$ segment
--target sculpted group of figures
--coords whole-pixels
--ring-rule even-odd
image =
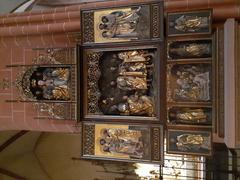
[[[139,8],[129,10],[127,11],[114,11],[111,13],[105,16],[103,16],[101,17],[101,21],[99,25],[99,28],[102,32],[102,37],[105,38],[135,38],[135,40],[138,36],[137,32],[136,31],[137,25],[139,21],[139,17],[140,17],[138,14],[141,9],[141,7],[137,7]]]
[[[152,116],[154,115],[153,97],[148,95],[150,90],[152,80],[150,78],[149,73],[153,67],[152,60],[154,55],[146,50],[135,50],[133,51],[123,51],[113,55],[119,63],[110,67],[110,72],[115,74],[115,78],[110,80],[110,89],[106,89],[106,91],[114,91],[114,93],[105,93],[105,95],[102,99],[100,103],[102,108],[106,113],[110,113],[122,115]],[[110,97],[109,94],[114,94]],[[102,72],[103,75],[106,72]]]
[[[168,151],[171,153],[190,154],[207,155],[211,155],[211,133],[208,131],[185,131],[184,128],[191,128],[194,124],[196,128],[202,126],[212,126],[212,108],[201,105],[199,103],[205,104],[212,101],[212,84],[211,79],[212,66],[211,64],[213,52],[211,34],[211,11],[207,10],[200,10],[202,11],[169,13],[167,20],[167,34],[169,37],[174,36],[182,36],[173,40],[169,38],[167,48],[167,59],[169,63],[169,85],[168,93],[170,96],[169,101],[176,103],[185,103],[179,106],[173,105],[169,106],[168,111],[168,122],[172,125],[176,126],[175,130],[171,129],[168,130]],[[195,34],[203,34],[210,36],[206,38],[198,38]],[[188,38],[183,37],[188,34]],[[197,107],[192,107],[193,103]],[[189,35],[193,36],[189,39]],[[201,63],[205,61],[206,63]]]
[[[174,90],[173,95],[174,99],[186,101],[209,101],[210,99],[210,72],[206,69],[203,68],[205,67],[194,65],[183,65],[176,68],[176,72],[174,72],[176,77],[176,87]]]
[[[31,79],[31,90],[37,99],[44,100],[70,100],[69,87],[70,80],[69,82],[70,74],[70,69],[68,68],[55,67],[51,68],[52,67],[48,67],[44,68],[38,68],[36,72],[33,75]]]
[[[106,128],[101,130],[101,137],[99,141],[100,145],[100,149],[101,148],[103,153],[107,153],[123,155],[127,155],[131,158],[135,158],[139,159],[143,158],[144,151],[143,150],[144,148],[142,136],[143,136],[141,131],[135,130],[122,129],[112,128]]]

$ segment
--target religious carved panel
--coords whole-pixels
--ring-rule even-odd
[[[168,88],[167,93],[168,102],[210,102],[212,98],[212,93],[211,95],[212,90],[211,85],[212,85],[211,78],[212,80],[211,73],[211,64],[205,63],[206,64],[198,63],[193,63],[191,64],[168,64],[167,79],[167,84]]]
[[[210,131],[199,131],[201,130],[195,131],[180,129],[168,129],[167,134],[167,153],[178,154],[195,155],[210,156],[212,152],[212,135]]]
[[[211,34],[211,30],[212,28],[211,24],[212,20],[212,11],[210,10],[201,10],[199,11],[177,12],[172,13],[168,13],[167,18],[167,35],[170,36],[177,36],[181,35],[181,36],[185,35],[204,34]]]
[[[126,50],[126,47],[91,49],[83,49],[83,58],[81,66],[83,70],[82,78],[84,79],[82,95],[84,101],[82,106],[84,118],[105,119],[127,119],[132,120],[136,119],[143,120],[159,120],[159,104],[160,92],[159,79],[161,73],[159,59],[160,58],[159,51],[159,47],[154,45],[155,46],[134,46]]]
[[[30,90],[34,97],[38,100],[66,100],[64,101],[70,100],[70,75],[71,75],[69,66],[65,66],[61,67],[55,66],[56,67],[51,66],[53,67],[37,67],[30,77]]]
[[[167,58],[169,61],[180,60],[208,60],[212,58],[213,50],[212,44],[212,40],[210,39],[196,39],[182,40],[177,39],[179,40],[172,40],[168,41],[167,50]]]
[[[111,160],[133,162],[147,162],[158,163],[162,162],[163,131],[161,126],[136,125],[132,124],[94,123],[87,122],[83,122],[83,143],[82,158],[89,159],[94,159]]]
[[[169,107],[168,112],[168,122],[172,124],[181,125],[195,125],[199,126],[212,125],[212,109],[208,107],[188,107],[186,106],[180,107],[172,106],[174,107]]]
[[[18,72],[15,81],[8,84],[18,89],[18,96],[16,99],[6,100],[9,102],[19,103],[24,102],[32,103],[37,112],[37,119],[53,119],[76,120],[76,104],[75,100],[76,96],[76,62],[76,48],[48,48],[44,49],[32,49],[32,51],[39,50],[39,55],[32,59],[32,64],[27,64],[23,65],[21,64],[7,65],[7,67],[16,68]]]
[[[94,10],[84,10],[81,12],[82,16],[82,27],[83,31],[82,35],[83,43],[105,43],[112,42],[110,43],[119,42],[138,41],[145,40],[158,39],[162,38],[163,34],[163,4],[159,2],[155,4],[142,4],[131,6],[125,7],[127,6],[116,8],[107,7],[102,9]]]
[[[199,11],[167,13],[167,34],[168,38],[167,43],[167,68],[166,72],[167,76],[167,93],[167,124],[168,130],[166,139],[167,141],[167,152],[177,154],[189,154],[203,156],[207,156],[211,155],[212,147],[212,137],[211,133],[212,127],[215,123],[215,68],[215,62],[214,39],[211,34],[212,24],[212,14],[211,10],[201,10]],[[202,34],[200,39],[193,36]]]

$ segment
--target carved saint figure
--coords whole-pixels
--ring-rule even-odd
[[[209,18],[207,17],[192,16],[188,15],[183,15],[181,16],[174,21],[176,22],[170,22],[170,27],[174,27],[176,30],[184,32],[195,32],[202,28],[208,28],[209,24]]]
[[[133,51],[126,51],[118,53],[118,55],[119,59],[123,60],[125,62],[146,62],[150,60],[153,56],[153,54],[148,52],[149,51],[140,50],[138,50]]]
[[[183,110],[175,112],[177,113],[170,112],[169,114],[170,118],[175,119],[175,121],[186,123],[205,123],[207,120],[207,116],[204,112],[203,109],[189,109],[187,110]]]
[[[138,12],[140,11],[141,7],[140,7],[136,9],[132,9],[128,11],[115,11],[105,16],[102,16],[101,21],[102,21],[99,26],[99,29],[102,30],[102,36],[105,38],[137,38],[137,32],[135,31],[137,27],[137,25],[139,21],[139,17]]]
[[[211,148],[211,141],[209,136],[203,136],[200,134],[184,134],[177,136],[177,140],[176,144],[178,149],[182,151],[200,150],[199,149],[201,148],[206,150],[210,150]]]
[[[118,107],[117,107],[121,114],[126,115],[143,115],[147,114],[149,116],[153,116],[154,114],[154,110],[152,98],[148,96],[144,95],[140,96],[135,94],[136,95],[131,95],[131,96],[127,98],[127,102],[126,103],[122,103],[118,104]]]
[[[108,130],[107,128],[102,130],[102,135],[100,140],[100,144],[103,151],[104,152],[108,152],[114,154],[114,153],[119,154],[124,154],[134,158],[142,158],[143,156],[143,148],[142,133],[141,131],[133,130],[109,128]]]
[[[169,50],[169,56],[173,58],[173,59],[182,58],[193,58],[209,56],[211,55],[211,44],[207,43],[183,43],[185,44],[181,43],[183,44],[179,44],[179,46],[174,48],[175,47],[170,47]]]
[[[151,65],[147,65],[147,64],[151,59],[154,55],[152,54],[147,51],[140,50],[136,51],[126,51],[118,53],[118,57],[123,61],[119,66],[119,76],[116,81],[117,81],[117,86],[119,89],[126,90],[143,89],[147,89],[147,68],[149,68],[153,66]]]
[[[69,79],[70,73],[68,68],[47,68],[43,71],[43,75],[42,80],[38,80],[37,82],[37,86],[41,88],[42,90],[43,97],[46,99],[67,100],[70,98],[69,91],[68,83]]]
[[[117,86],[119,89],[126,90],[143,89],[147,89],[147,81],[146,77],[142,77],[128,76],[120,76],[118,77],[117,78]]]
[[[146,64],[141,62],[131,63],[124,63],[124,62],[120,64],[119,69],[119,75],[124,75],[128,76],[126,75],[133,76],[141,76],[139,77],[147,76],[147,66]]]
[[[177,87],[174,91],[175,95],[178,97],[182,99],[193,100],[197,100],[208,101],[210,98],[209,89],[210,91],[209,83],[210,79],[209,78],[209,72],[201,72],[201,68],[200,70],[199,67],[195,66],[185,66],[180,70],[176,72],[177,79],[176,81]]]

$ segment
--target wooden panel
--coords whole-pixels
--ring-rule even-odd
[[[239,120],[240,116],[240,102],[239,104],[240,96],[240,80],[239,82],[240,74],[240,60],[239,62],[240,54],[240,24],[238,24],[237,28],[236,26],[237,31],[236,36],[236,45],[235,49],[236,53],[236,60],[235,58],[236,64],[236,76],[237,74],[236,83],[237,88],[236,91],[236,101],[237,105],[236,110],[237,110],[236,117],[236,130],[237,134],[236,135],[237,137],[236,142],[238,148],[240,145],[240,124]]]
[[[224,83],[224,101],[225,119],[224,117],[225,125],[225,135],[224,140],[228,148],[235,148],[236,146],[236,114],[236,94],[236,88],[237,76],[236,71],[237,69],[235,64],[236,62],[235,45],[235,32],[236,34],[235,23],[236,23],[234,19],[229,19],[225,22],[224,27],[224,43],[228,45],[224,47],[224,78],[225,76]]]

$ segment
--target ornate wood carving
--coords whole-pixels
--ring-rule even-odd
[[[173,66],[173,64],[168,64],[167,67],[167,72],[166,70],[167,75],[166,73],[167,81],[167,93],[166,91],[167,95],[166,93],[167,101],[168,102],[173,102],[171,90],[171,81],[170,83],[171,70]]]
[[[160,161],[161,159],[161,144],[160,139],[163,137],[160,137],[160,128],[156,127],[155,127],[153,128],[152,129],[152,142],[153,140],[152,145],[152,159],[155,161]]]
[[[82,143],[83,151],[83,155],[94,155],[95,143],[95,125],[91,124],[84,124],[83,127],[83,145]]]
[[[216,85],[216,95],[217,93],[216,102],[217,100],[216,109],[216,113],[217,117],[216,118],[217,122],[214,124],[216,125],[215,129],[217,132],[219,137],[224,137],[224,50],[223,52],[224,46],[224,40],[223,38],[224,30],[220,28],[218,28],[216,32],[217,32],[217,42],[216,55],[217,56],[216,63],[216,68],[217,72],[216,79],[217,84]]]
[[[82,25],[83,34],[82,32],[83,36],[83,43],[88,42],[94,42],[94,12],[83,12],[82,15],[82,20],[83,26]]]
[[[19,93],[19,99],[24,100],[36,100],[36,98],[32,93],[30,89],[30,83],[31,85],[30,78],[35,70],[36,72],[36,67],[33,66],[29,68],[23,68],[21,72],[18,73],[17,78],[14,83],[14,86],[18,89]]]
[[[102,53],[100,52],[89,52],[87,55],[87,63],[88,61],[87,68],[88,72],[87,73],[87,90],[88,96],[87,94],[88,102],[88,113],[97,114],[95,113],[101,114],[101,111],[99,110],[98,103],[99,98],[101,95],[98,86],[98,81],[101,74],[101,72],[99,68],[99,60],[102,55]]]
[[[157,3],[156,5],[152,5],[152,37],[155,38],[160,38],[160,22],[161,24],[160,17],[160,7]]]

